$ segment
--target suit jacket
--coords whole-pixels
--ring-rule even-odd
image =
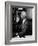
[[[21,29],[22,29],[20,33],[19,31],[19,36],[22,37],[24,37],[26,35],[32,35],[32,19],[30,19],[26,18],[26,20],[24,24],[21,24]]]

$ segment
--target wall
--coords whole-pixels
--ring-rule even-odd
[[[27,10],[27,14],[29,18],[32,18],[32,8],[28,8]]]
[[[5,46],[5,1],[7,1],[7,0],[0,0],[0,46]],[[28,43],[27,44],[18,44],[18,45],[6,45],[6,46],[38,46],[38,43],[30,43],[28,44]],[[36,3],[37,2],[37,4],[38,4],[38,0],[10,0],[10,1],[29,2],[31,3],[32,2],[32,3]],[[37,23],[38,23],[38,16],[37,16]],[[37,5],[37,8],[38,8],[38,5]],[[38,28],[37,28],[38,31]],[[38,36],[38,34],[37,35]],[[9,0],[8,0],[9,1]],[[38,11],[38,10],[37,10]],[[37,13],[38,13],[38,12]],[[38,25],[38,24],[37,25]],[[38,26],[37,26],[38,27]],[[38,32],[37,32],[38,33]],[[38,38],[38,37],[37,37]]]

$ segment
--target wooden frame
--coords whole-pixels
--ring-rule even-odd
[[[37,42],[37,4],[35,3],[29,3],[17,2],[12,2],[9,1],[5,2],[5,44],[15,44],[28,43],[32,43]],[[24,41],[22,42],[23,41],[18,42],[20,41],[16,42],[10,42],[9,40],[11,39],[12,35],[10,30],[12,30],[11,27],[12,29],[11,20],[11,14],[9,9],[11,9],[11,5],[19,7],[19,6],[23,7],[28,6],[26,7],[30,6],[28,7],[33,7],[34,5],[35,9],[35,40],[31,41]]]

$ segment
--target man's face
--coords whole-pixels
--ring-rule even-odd
[[[21,18],[24,18],[26,16],[26,12],[24,11],[22,11],[21,14]]]

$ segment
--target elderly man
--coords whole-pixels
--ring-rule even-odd
[[[25,39],[25,35],[29,35],[32,34],[32,20],[27,18],[26,11],[22,11],[21,13],[21,17],[22,21],[21,26],[20,26],[22,30],[18,33],[19,37],[24,37]],[[20,21],[21,21],[21,20],[20,19]]]
[[[17,33],[19,34],[19,37],[25,37],[25,35],[24,35],[28,26],[28,23],[26,15],[26,11],[22,11],[21,14],[22,23],[21,24],[21,30],[22,28],[21,32]]]

